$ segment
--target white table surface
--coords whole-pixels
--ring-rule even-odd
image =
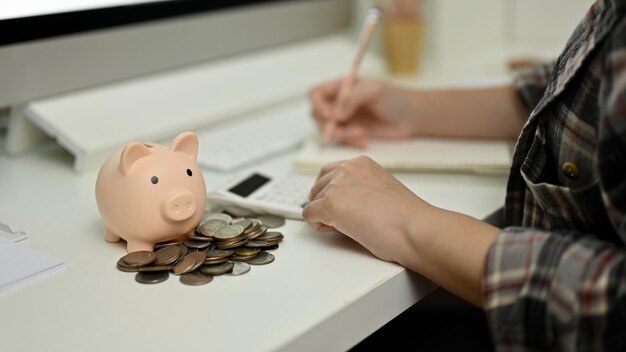
[[[104,227],[98,213],[94,195],[97,170],[90,170],[80,175],[73,172],[73,156],[51,141],[28,155],[12,158],[0,147],[0,220],[28,233],[29,238],[21,244],[66,262],[63,269],[0,293],[0,351],[179,351],[192,348],[214,351],[342,351],[350,348],[432,291],[434,284],[397,265],[379,260],[347,237],[336,233],[316,233],[302,222],[290,221],[280,230],[286,237],[275,254],[276,261],[266,266],[253,266],[250,272],[240,277],[219,276],[207,285],[195,287],[185,286],[173,275],[165,282],[155,285],[143,285],[134,281],[134,274],[116,270],[116,261],[126,253],[124,245],[106,243],[103,238]],[[504,203],[506,176],[446,174],[404,174],[396,174],[413,191],[432,204],[481,218]],[[284,172],[291,168],[295,151],[280,155],[262,163],[261,167]],[[209,189],[232,175],[205,171],[204,176]],[[419,84],[438,81],[427,77],[417,80]],[[0,145],[4,144],[5,136],[0,135]]]
[[[76,175],[72,169],[72,156],[51,142],[34,153],[13,160],[0,151],[0,219],[28,232],[29,238],[22,244],[66,262],[64,268],[0,294],[0,351],[110,351],[117,350],[170,351],[201,346],[210,351],[265,351],[269,350],[314,351],[347,350],[434,289],[433,284],[397,265],[379,260],[348,238],[338,233],[324,234],[313,232],[303,222],[289,221],[281,230],[286,238],[275,253],[276,261],[266,266],[254,266],[250,272],[240,277],[218,276],[209,284],[197,287],[184,286],[173,274],[165,283],[145,286],[134,281],[134,274],[118,271],[115,266],[118,259],[126,253],[123,245],[103,241],[103,225],[97,210],[94,194],[97,171]],[[505,178],[500,176],[421,174],[400,174],[399,178],[426,200],[434,204],[478,217],[484,216],[504,202]],[[288,170],[294,153],[286,153],[264,163],[264,167]],[[229,175],[203,172],[209,187]]]

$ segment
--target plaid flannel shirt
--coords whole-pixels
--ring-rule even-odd
[[[509,178],[504,212],[506,225],[489,250],[484,281],[484,296],[485,308],[495,346],[498,351],[532,351],[537,350],[626,351],[626,181],[626,0],[598,0],[576,29],[557,61],[551,65],[543,65],[520,73],[515,80],[521,100],[531,114],[518,139]]]

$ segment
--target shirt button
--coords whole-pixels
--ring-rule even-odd
[[[579,169],[576,163],[572,162],[564,162],[562,166],[562,170],[565,176],[569,178],[573,179],[577,177],[579,173]]]

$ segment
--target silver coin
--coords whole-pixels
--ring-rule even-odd
[[[270,263],[274,261],[275,260],[275,256],[273,254],[263,251],[259,253],[252,259],[245,261],[249,264],[254,265],[262,265]]]
[[[231,224],[233,218],[229,215],[224,213],[212,213],[203,218],[203,222],[206,222],[212,220],[220,220],[226,222],[227,224]]]
[[[225,221],[217,219],[212,219],[203,223],[198,226],[198,231],[202,234],[209,237],[213,237],[214,236],[216,232],[225,227],[229,226],[229,223]]]
[[[180,258],[181,254],[181,250],[179,246],[167,246],[160,249],[155,253],[157,259],[151,264],[156,265],[168,265],[173,263]]]
[[[204,265],[199,268],[199,270],[203,273],[210,275],[219,275],[224,274],[231,271],[234,265],[232,262],[227,262],[223,263],[214,265]]]
[[[211,242],[195,240],[191,239],[187,239],[186,241],[185,239],[184,245],[188,247],[188,248],[203,249],[208,248],[211,244]]]
[[[207,236],[203,234],[197,233],[192,234],[194,235],[190,235],[186,238],[188,239],[200,241],[211,241],[214,239],[211,237]]]
[[[232,270],[229,274],[229,275],[238,276],[246,273],[250,271],[250,266],[248,263],[244,262],[234,262],[233,265],[234,263]]]
[[[207,274],[203,273],[199,271],[194,271],[192,272],[186,273],[180,276],[180,282],[186,285],[203,285],[212,281],[214,276]]]
[[[121,258],[128,266],[132,266],[137,267],[144,266],[149,264],[156,260],[156,253],[149,251],[134,251],[136,252],[129,253]]]
[[[243,219],[232,223],[235,225],[239,225],[243,227],[245,232],[251,228],[254,224],[251,219]]]
[[[154,284],[162,282],[168,279],[169,275],[169,271],[156,271],[152,272],[138,272],[135,277],[135,281],[145,284]]]
[[[275,228],[283,226],[285,223],[285,219],[281,217],[267,214],[265,214],[257,217],[257,219],[261,221],[262,224],[269,228]]]
[[[225,227],[217,231],[214,236],[219,240],[227,239],[231,239],[238,236],[242,234],[244,229],[242,226],[238,225],[231,225],[227,227]]]

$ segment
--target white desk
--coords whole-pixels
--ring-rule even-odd
[[[125,252],[123,244],[111,244],[103,241],[103,225],[97,210],[94,194],[97,170],[92,169],[79,176],[73,172],[73,157],[57,145],[51,143],[26,156],[12,159],[0,147],[0,220],[26,231],[30,236],[25,245],[66,262],[64,269],[0,294],[0,351],[178,351],[196,347],[214,351],[341,351],[350,348],[429,293],[435,285],[394,264],[380,261],[342,234],[317,234],[301,222],[289,221],[281,230],[286,238],[276,253],[276,261],[266,266],[256,266],[246,275],[239,277],[217,277],[209,284],[197,287],[184,286],[172,275],[166,282],[152,286],[136,283],[133,274],[118,271],[114,265]],[[399,178],[429,203],[482,218],[504,202],[505,177],[495,176],[422,174],[399,174]],[[262,166],[286,171],[295,153],[287,153],[265,162]],[[208,188],[231,175],[204,172]]]
[[[317,234],[301,222],[291,221],[282,229],[285,239],[276,253],[276,261],[266,266],[255,267],[246,275],[239,277],[216,277],[212,283],[198,287],[185,286],[173,275],[165,282],[154,286],[142,285],[134,281],[134,275],[118,271],[115,267],[117,260],[125,253],[123,245],[103,241],[103,225],[99,217],[94,197],[96,171],[77,176],[72,170],[72,157],[56,145],[49,145],[36,153],[17,159],[9,159],[4,153],[0,154],[0,212],[2,219],[27,232],[30,236],[25,245],[63,260],[67,266],[60,271],[0,294],[0,351],[105,351],[122,350],[169,351],[201,346],[213,351],[265,351],[269,350],[312,351],[347,350],[433,290],[433,284],[396,265],[378,260],[342,234]],[[505,183],[504,177],[448,175],[416,175],[404,174],[399,177],[428,202],[479,217],[484,216],[503,202]],[[290,153],[266,162],[265,167],[290,168]],[[205,177],[209,185],[226,176],[206,172]]]

